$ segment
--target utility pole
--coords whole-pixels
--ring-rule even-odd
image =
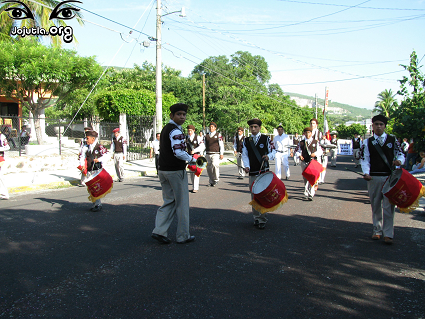
[[[161,37],[161,27],[162,23],[161,18],[161,0],[157,0],[157,4],[156,27],[156,109],[155,134],[161,132],[162,128],[162,72]]]
[[[315,94],[315,117],[317,120],[317,107],[318,109],[317,102],[318,104],[317,98],[317,94]]]
[[[205,114],[205,74],[203,74],[202,84],[203,88],[203,130],[205,134],[206,131]]]

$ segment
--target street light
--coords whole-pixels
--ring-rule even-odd
[[[161,0],[157,0],[157,5],[156,28],[156,105],[155,128],[155,134],[161,132],[162,128],[162,52],[161,35],[162,17],[167,15],[179,12],[181,17],[185,17],[185,11],[184,6],[180,11],[176,11],[161,15],[162,11]]]

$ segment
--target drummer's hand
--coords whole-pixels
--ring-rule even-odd
[[[224,155],[220,155],[219,159],[220,158],[221,161],[224,157]]]
[[[235,150],[234,155],[235,156],[237,156],[237,152]]]
[[[317,154],[313,153],[312,152],[311,157],[316,157],[316,155]]]
[[[269,161],[269,159],[268,155],[264,155],[262,158],[266,161]]]
[[[304,158],[301,154],[299,157],[301,161],[304,161]]]
[[[401,166],[402,165],[400,160],[395,160],[394,163],[395,166]]]
[[[368,181],[372,180],[372,177],[368,174],[364,174],[363,177],[366,181]]]
[[[244,168],[245,173],[249,173],[250,169],[251,168],[248,167]]]
[[[99,161],[97,158],[93,160],[95,163],[98,163]]]

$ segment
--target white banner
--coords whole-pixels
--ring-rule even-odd
[[[338,139],[338,154],[343,155],[353,155],[352,142],[351,140]]]

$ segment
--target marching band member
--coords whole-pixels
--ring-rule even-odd
[[[85,175],[83,182],[88,181],[92,176],[92,171],[98,170],[102,168],[102,163],[109,159],[107,150],[104,146],[99,143],[98,139],[98,133],[92,130],[86,132],[87,145],[83,147],[80,158],[80,164],[79,168]],[[101,200],[97,199],[93,205],[90,210],[93,212],[99,212],[102,208]]]
[[[195,134],[196,129],[193,125],[189,125],[187,126],[188,134],[186,137],[186,144],[187,146],[188,154],[192,155],[196,154],[201,155],[205,149],[205,145],[202,137]],[[193,187],[192,193],[197,193],[199,189],[199,186],[200,176],[196,176],[194,172],[190,172],[191,180]]]
[[[168,230],[173,220],[175,215],[177,215],[177,226],[176,239],[178,244],[185,244],[195,240],[195,236],[191,236],[189,230],[189,202],[188,181],[186,169],[186,161],[191,165],[196,164],[196,160],[186,152],[185,134],[183,132],[182,126],[186,120],[188,105],[182,103],[178,103],[170,106],[170,122],[163,127],[160,137],[160,141],[161,149],[159,159],[159,178],[162,188],[163,204],[157,211],[154,230],[150,236],[162,244],[168,244],[172,242],[167,236]]]
[[[224,145],[223,140],[221,134],[217,132],[217,123],[211,122],[209,126],[210,133],[205,136],[206,158],[208,162],[207,169],[208,174],[209,178],[209,186],[214,187],[218,184],[219,180],[219,166],[220,162],[224,157]]]
[[[9,199],[9,195],[8,190],[6,186],[1,178],[1,176],[4,172],[3,168],[1,166],[4,165],[5,159],[4,160],[5,155],[5,151],[9,150],[10,148],[6,136],[0,132],[0,199],[7,200]]]
[[[253,183],[258,175],[267,171],[269,171],[269,161],[275,159],[275,152],[273,144],[268,136],[260,133],[262,121],[256,118],[248,121],[249,128],[251,133],[250,137],[244,140],[242,151],[242,158],[246,173],[249,173],[249,187]],[[264,229],[267,221],[267,213],[263,214],[253,208],[252,210],[254,221],[254,226],[260,229]],[[251,199],[253,198],[253,194],[251,192]]]
[[[352,140],[353,153],[355,164],[355,168],[357,168],[360,164],[361,151],[360,151],[363,145],[363,142],[360,136],[356,133],[355,132],[354,137]]]
[[[78,159],[80,162],[82,152],[84,147],[87,146],[87,138],[85,135],[85,137],[81,139],[79,148]],[[85,178],[85,176],[82,171],[81,173],[80,182],[77,186],[84,187],[85,185],[83,181]],[[87,131],[91,131],[93,129],[90,127],[84,127],[84,135]]]
[[[322,149],[319,144],[317,140],[313,139],[312,134],[313,129],[310,127],[306,127],[303,131],[305,138],[304,140],[300,141],[295,152],[299,153],[299,155],[301,162],[301,169],[303,172],[313,158],[316,160],[322,155]],[[308,180],[303,176],[304,184],[304,194],[309,201],[312,201],[315,194],[316,188],[315,190],[316,185],[311,186]]]
[[[320,177],[318,183],[320,184],[324,184],[325,182],[326,171],[328,163],[328,154],[329,149],[326,148],[325,145],[329,145],[331,144],[329,140],[323,134],[321,141],[320,140],[320,145],[322,148],[323,154],[322,152],[321,159],[321,163],[324,170],[321,172]]]
[[[118,182],[122,182],[124,179],[124,169],[123,164],[126,159],[127,155],[127,142],[124,138],[120,133],[120,130],[121,129],[117,128],[113,130],[114,136],[112,140],[111,147],[110,151],[113,156],[115,167],[116,173],[118,177]]]
[[[292,148],[291,150],[291,156],[293,156],[294,162],[294,166],[297,166],[300,162],[299,156],[297,154]],[[293,144],[291,145],[298,146],[298,144],[301,140],[303,138],[299,136],[297,132],[296,132],[293,138]]]
[[[335,148],[333,148],[330,150],[331,160],[331,167],[336,167],[336,163],[338,150],[338,146],[337,131],[336,133],[335,131],[331,133],[331,144],[335,146]]]
[[[233,145],[234,150],[234,154],[237,160],[238,170],[238,175],[239,173],[238,179],[243,179],[245,175],[245,173],[244,169],[242,165],[242,149],[243,143],[245,139],[244,133],[244,129],[242,127],[238,127],[237,134],[234,138]]]
[[[373,231],[372,240],[378,240],[383,236],[386,244],[392,244],[394,235],[394,223],[395,207],[383,193],[382,190],[384,184],[390,174],[393,165],[398,166],[403,165],[405,158],[400,145],[394,136],[386,134],[385,130],[388,119],[382,115],[375,115],[372,119],[373,136],[365,140],[362,149],[361,167],[363,174],[363,178],[367,181],[367,185],[372,211]]]
[[[290,172],[288,158],[290,151],[289,152],[290,141],[291,143],[289,136],[284,133],[284,128],[280,125],[277,127],[278,135],[274,136],[273,143],[276,152],[275,155],[275,171],[276,175],[280,180],[282,176],[281,172],[282,164],[284,171],[287,181],[290,176]]]

